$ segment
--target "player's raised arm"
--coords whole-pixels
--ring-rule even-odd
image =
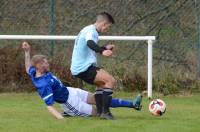
[[[64,117],[52,106],[47,106],[48,111],[55,117],[58,119],[63,119]]]
[[[25,54],[25,65],[26,71],[28,74],[29,69],[31,65],[30,51],[30,46],[27,42],[23,42],[22,45],[22,49],[24,50]]]

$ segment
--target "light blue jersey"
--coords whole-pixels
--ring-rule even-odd
[[[87,46],[87,42],[88,40],[92,40],[97,44],[99,35],[94,25],[89,25],[82,29],[78,35],[75,41],[72,57],[71,68],[70,68],[72,75],[77,75],[82,72],[86,71],[91,65],[95,65],[96,67],[97,63],[96,55],[95,51],[94,51]]]

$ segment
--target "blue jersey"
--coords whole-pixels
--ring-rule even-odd
[[[71,68],[70,68],[72,75],[78,75],[80,73],[85,71],[92,65],[96,66],[97,64],[96,54],[95,51],[94,51],[87,46],[87,41],[89,40],[93,40],[97,45],[98,40],[98,36],[99,36],[97,31],[94,25],[89,25],[82,29],[78,35],[75,41],[72,57]]]
[[[60,103],[65,103],[67,101],[69,93],[67,89],[58,78],[54,76],[51,72],[48,72],[43,75],[40,77],[35,78],[36,72],[36,71],[35,67],[31,66],[28,73],[31,78],[33,83],[37,90],[37,91],[42,99],[43,99],[46,104],[46,105],[50,106],[54,104],[54,101]]]

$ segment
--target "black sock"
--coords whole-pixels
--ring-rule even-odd
[[[103,90],[101,89],[97,89],[94,96],[95,96],[95,99],[97,111],[97,115],[100,115],[102,113],[103,103]]]
[[[112,95],[113,91],[110,89],[106,88],[105,90],[104,88],[103,95],[103,113],[110,113],[110,109],[109,109],[112,99]]]

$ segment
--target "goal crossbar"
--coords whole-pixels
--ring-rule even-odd
[[[9,40],[7,39],[14,40],[19,40],[23,39],[28,40],[73,40],[78,36],[61,36],[61,35],[59,36],[55,35],[57,36],[52,35],[48,36],[50,35],[0,35],[0,39],[4,39],[5,41],[5,39]],[[99,40],[154,40],[156,39],[155,36],[99,36]]]
[[[152,98],[152,71],[153,53],[153,43],[156,39],[156,37],[154,36],[99,36],[99,40],[118,40],[135,41],[137,40],[142,41],[147,41],[148,47],[148,76],[147,85],[148,83],[147,89],[147,93],[149,98]],[[0,40],[72,40],[76,39],[77,36],[65,36],[61,35],[57,36],[51,35],[0,35]]]

